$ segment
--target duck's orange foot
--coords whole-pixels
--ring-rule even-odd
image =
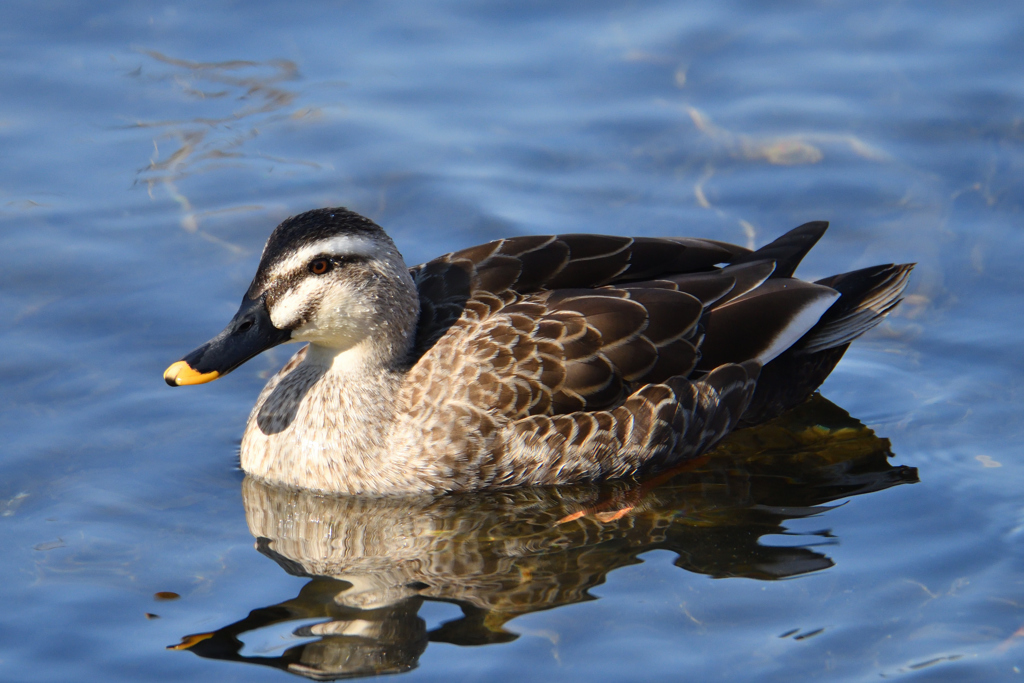
[[[600,512],[594,514],[594,518],[603,523],[609,523],[620,519],[630,513],[634,508],[634,506],[628,506],[614,511]]]

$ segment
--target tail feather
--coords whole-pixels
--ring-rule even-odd
[[[823,235],[828,227],[829,223],[825,221],[811,221],[791,230],[775,240],[753,252],[744,255],[731,261],[731,265],[759,261],[773,261],[777,264],[771,278],[791,277],[799,264],[809,251]]]
[[[802,354],[810,354],[847,344],[874,327],[892,310],[899,304],[910,274],[915,264],[885,264],[825,278],[814,283],[831,287],[840,293],[840,297],[815,325],[794,347]]]
[[[914,264],[887,264],[820,279],[816,284],[828,286],[840,292],[840,296],[811,329],[789,349],[767,364],[761,373],[755,393],[741,421],[741,426],[752,426],[773,418],[808,399],[832,371],[854,339],[875,326],[899,304]]]

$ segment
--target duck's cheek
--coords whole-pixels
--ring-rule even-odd
[[[337,286],[329,289],[317,292],[304,310],[300,311],[301,318],[298,323],[292,326],[292,339],[342,349],[348,348],[363,340],[373,332],[373,322],[376,316],[374,307],[366,302],[364,297],[349,288]]]
[[[295,329],[305,324],[314,317],[321,304],[321,294],[316,279],[306,278],[282,291],[279,289],[268,294],[267,305],[270,318],[274,326],[280,329]]]
[[[347,349],[365,339],[370,332],[360,317],[355,317],[339,313],[327,316],[316,316],[308,322],[302,324],[292,330],[292,341],[304,341],[324,346],[341,349]]]

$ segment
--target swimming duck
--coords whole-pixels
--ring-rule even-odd
[[[386,232],[370,220],[344,208],[324,208],[288,218],[272,232],[239,310],[222,332],[169,367],[163,376],[170,386],[201,384],[221,377],[264,350],[285,342],[308,342],[265,386],[249,417],[241,444],[241,469],[262,480],[322,491],[349,494],[429,493],[591,481],[648,474],[700,455],[733,429],[762,422],[807,399],[831,371],[852,340],[874,326],[898,304],[913,264],[876,266],[811,282],[792,278],[796,266],[827,229],[827,222],[806,223],[756,251],[714,240],[591,235],[523,236],[498,240],[445,255],[410,269]]]

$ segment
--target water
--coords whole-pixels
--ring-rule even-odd
[[[0,402],[0,525],[5,551],[0,558],[0,679],[12,681],[295,680],[274,668],[373,671],[413,669],[404,679],[577,680],[1011,680],[1024,668],[1024,574],[1021,569],[1021,319],[1022,189],[1024,185],[1024,9],[1014,2],[736,2],[719,3],[171,3],[5,4],[0,10]],[[166,365],[220,329],[236,308],[268,233],[287,215],[325,205],[348,205],[388,228],[410,263],[496,237],[558,231],[695,235],[757,245],[806,220],[829,219],[833,227],[799,272],[810,278],[880,262],[919,261],[906,301],[888,322],[855,345],[822,390],[827,399],[788,419],[795,443],[769,430],[756,449],[741,438],[674,480],[638,492],[619,486],[388,505],[281,496],[242,479],[234,455],[247,413],[266,378],[291,351],[277,348],[210,386],[171,391],[160,378]]]

